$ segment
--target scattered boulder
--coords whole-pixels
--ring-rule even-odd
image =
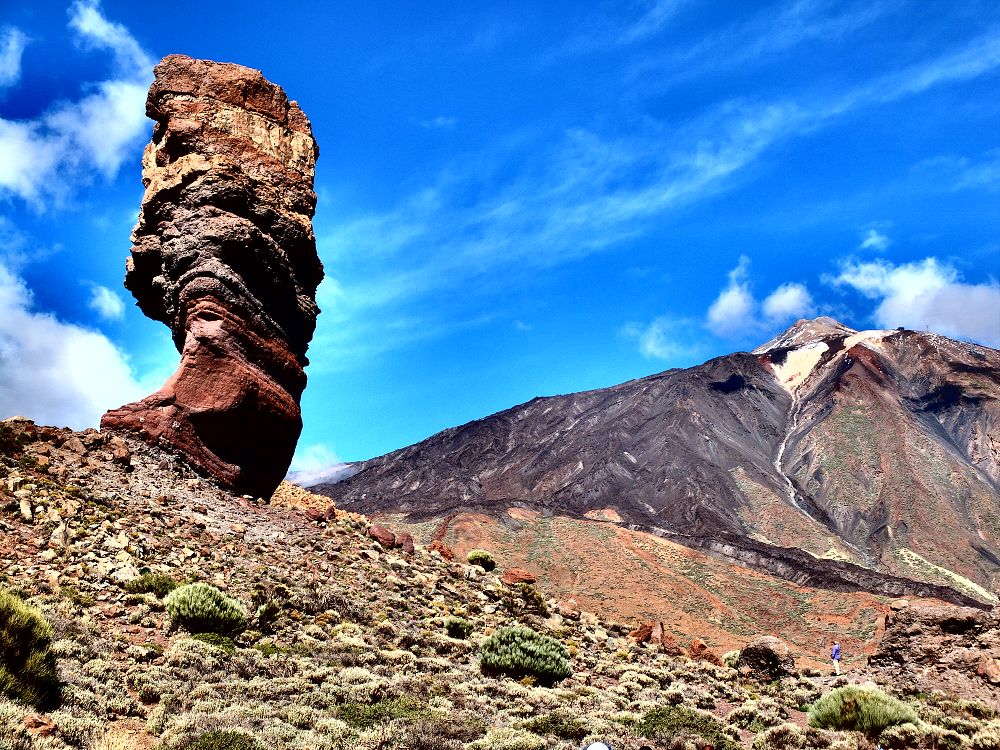
[[[312,182],[318,150],[307,118],[297,104],[257,70],[172,54],[157,64],[145,111],[156,122],[153,139],[144,152],[142,210],[133,233],[125,283],[146,315],[169,326],[182,360],[177,371],[156,393],[103,415],[102,430],[127,430],[184,456],[190,464],[238,493],[268,498],[287,472],[302,426],[299,400],[306,384],[307,350],[319,311],[314,296],[323,275],[311,222],[317,201]]]
[[[572,620],[579,620],[581,617],[581,611],[575,599],[568,599],[570,600],[558,602],[556,606],[557,612],[564,618]]]
[[[513,586],[521,583],[532,584],[537,581],[537,576],[529,571],[519,568],[514,567],[506,570],[500,580],[506,585]]]
[[[395,540],[396,546],[400,547],[405,554],[412,555],[415,551],[414,541],[412,535],[407,532],[403,532],[396,535]]]
[[[993,684],[1000,685],[1000,659],[983,656],[980,661],[977,668],[977,674],[985,680]]]
[[[379,524],[372,524],[368,529],[368,535],[375,540],[386,549],[393,549],[396,545],[396,537],[393,533],[383,526]]]
[[[435,551],[439,553],[444,560],[449,561],[454,560],[455,554],[449,547],[439,540],[435,539],[430,544],[427,549],[430,551]]]
[[[642,623],[632,631],[628,633],[628,637],[632,638],[638,643],[645,643],[649,642],[654,628],[654,623]]]
[[[769,682],[794,673],[795,669],[795,659],[787,644],[782,640],[774,636],[761,636],[752,641],[740,652],[738,668],[742,674],[753,677],[760,680]]]
[[[688,655],[691,659],[703,661],[719,666],[723,666],[722,660],[718,655],[711,651],[705,642],[699,638],[695,638],[691,643],[688,649]]]

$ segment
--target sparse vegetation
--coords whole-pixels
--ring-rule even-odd
[[[238,731],[220,730],[205,733],[190,742],[176,746],[171,750],[266,750],[263,746],[251,736]]]
[[[678,740],[702,740],[708,742],[717,750],[740,750],[739,742],[727,731],[727,727],[709,713],[679,706],[669,706],[651,710],[645,714],[638,726],[641,735],[660,742],[672,742]]]
[[[60,698],[60,688],[56,667],[56,659],[51,650],[53,630],[40,612],[0,586],[0,694],[16,701],[44,710],[51,709],[58,705]]]
[[[505,675],[519,679],[527,677],[535,679],[539,684],[548,686],[558,682],[572,674],[566,647],[554,638],[540,634],[528,627],[506,627],[497,631],[483,643],[480,653],[480,667],[485,675]]]
[[[473,624],[469,621],[463,618],[457,617],[448,617],[445,621],[445,627],[446,631],[451,638],[459,639],[463,640],[469,637],[474,628]]]
[[[468,554],[466,559],[469,564],[478,566],[488,572],[493,571],[496,567],[496,561],[493,555],[488,551],[480,549],[473,549]]]
[[[919,718],[912,707],[876,688],[849,685],[837,688],[818,699],[809,710],[809,724],[815,727],[842,730],[860,731],[871,737],[875,737],[890,726],[907,723],[915,724],[919,723]]]
[[[164,604],[174,626],[183,628],[192,633],[212,633],[231,636],[241,632],[247,627],[247,612],[239,602],[227,596],[215,587],[205,583],[192,583],[175,589],[164,599]]]
[[[141,576],[126,584],[125,588],[129,593],[138,594],[150,593],[162,599],[175,589],[180,585],[174,578],[167,574],[163,573],[146,573]]]

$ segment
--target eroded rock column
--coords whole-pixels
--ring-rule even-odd
[[[157,123],[143,158],[144,197],[124,280],[145,315],[168,324],[181,357],[179,368],[157,393],[103,415],[102,429],[128,430],[183,454],[192,464],[239,492],[268,497],[287,472],[302,426],[299,400],[306,384],[306,353],[319,311],[314,296],[323,275],[311,223],[317,201],[312,182],[318,150],[305,114],[282,90],[251,68],[172,55],[159,62],[147,101],[147,115]]]

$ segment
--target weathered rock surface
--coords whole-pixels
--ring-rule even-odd
[[[298,105],[254,69],[173,55],[159,62],[147,101],[147,115],[157,123],[143,159],[144,195],[125,282],[145,315],[168,324],[182,359],[178,370],[157,393],[105,414],[101,428],[131,431],[185,456],[194,466],[239,492],[268,498],[287,471],[302,427],[299,400],[306,383],[306,352],[318,312],[314,293],[323,276],[311,223],[316,203],[312,177],[318,152],[308,120]]]
[[[997,610],[986,612],[975,608],[912,606],[888,615],[884,634],[868,661],[868,667],[884,681],[907,686],[913,691],[941,690],[946,693],[985,700],[996,708],[1000,708],[1000,616]]]
[[[779,638],[772,636],[761,636],[750,643],[740,652],[739,667],[740,672],[768,682],[795,673],[795,660],[787,644]]]

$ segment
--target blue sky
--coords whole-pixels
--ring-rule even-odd
[[[310,355],[299,468],[370,457],[533,397],[604,386],[756,345],[801,317],[829,313],[855,328],[910,326],[1000,347],[1000,7],[994,2],[715,2],[680,0],[632,2],[418,3],[170,3],[170,9],[135,2],[4,2],[0,11],[0,411],[78,427],[96,424],[103,410],[156,390],[178,361],[165,327],[144,319],[121,284],[140,197],[139,157],[150,132],[142,108],[154,61],[175,52],[257,67],[303,105],[320,144],[315,229],[328,276],[319,293],[322,312]]]

